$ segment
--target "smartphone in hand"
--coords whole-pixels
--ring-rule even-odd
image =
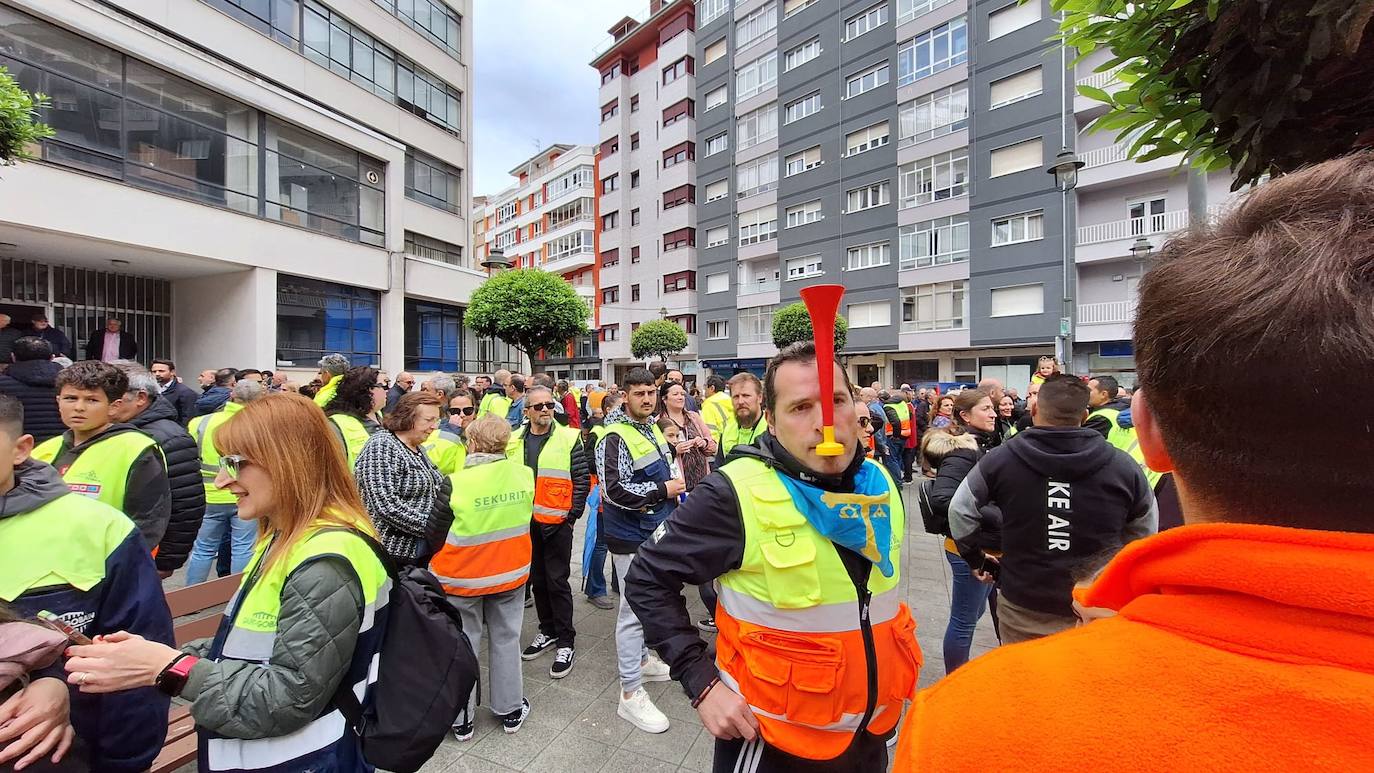
[[[41,622],[63,634],[73,643],[79,645],[86,645],[93,644],[92,640],[70,625],[57,615],[47,610],[43,610],[37,613],[37,617]]]

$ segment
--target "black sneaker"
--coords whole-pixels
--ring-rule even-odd
[[[452,725],[452,731],[456,741],[463,742],[471,740],[474,735],[474,724],[470,722]]]
[[[571,647],[559,647],[556,653],[555,660],[549,671],[550,676],[555,679],[560,679],[568,675],[572,669],[573,664],[575,657],[575,650]]]
[[[540,633],[535,638],[528,647],[523,650],[521,657],[526,661],[535,659],[548,650],[557,645],[557,640]]]
[[[525,697],[520,708],[502,717],[501,721],[506,734],[514,734],[519,731],[530,712],[531,708],[529,701]]]
[[[717,628],[714,617],[707,617],[697,622],[697,627],[704,632],[717,632]]]

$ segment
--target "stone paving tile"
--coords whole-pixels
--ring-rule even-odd
[[[553,772],[553,771],[591,771],[600,770],[605,761],[609,759],[614,750],[609,746],[590,739],[574,736],[564,736],[544,749],[525,770]]]
[[[636,730],[623,741],[620,748],[646,757],[678,765],[682,763],[689,749],[698,736],[705,732],[698,718],[694,721],[670,720],[670,728],[665,733],[651,734]]]
[[[619,749],[613,753],[605,766],[600,769],[602,773],[673,773],[681,769],[677,765],[646,757],[641,754],[623,749]]]

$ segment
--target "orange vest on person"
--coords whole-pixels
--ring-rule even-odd
[[[1374,535],[1228,523],[1186,525],[1127,545],[1092,585],[1076,594],[1083,605],[1118,610],[1115,616],[1043,639],[1005,647],[979,657],[918,695],[901,732],[894,771],[1103,771],[1126,770],[1179,771],[1229,770],[1263,773],[1374,771]]]
[[[551,428],[551,435],[540,450],[535,481],[535,489],[532,515],[536,522],[555,525],[565,522],[572,507],[574,496],[574,486],[571,470],[571,454],[582,444],[579,430],[555,424]],[[527,427],[521,427],[513,433],[507,447],[508,459],[524,460],[523,443]]]
[[[744,525],[745,547],[740,567],[722,576],[718,595],[716,661],[722,682],[745,698],[759,722],[761,735],[769,745],[797,757],[826,761],[842,755],[860,729],[881,737],[896,727],[905,701],[913,696],[921,659],[914,621],[901,597],[900,560],[904,520],[899,487],[873,462],[889,484],[891,496],[881,503],[855,502],[856,511],[867,517],[883,517],[875,510],[885,507],[891,524],[891,557],[897,570],[886,578],[874,567],[867,580],[867,612],[832,542],[811,526],[774,470],[755,458],[737,458],[719,470],[730,480]],[[876,688],[872,714],[864,722],[870,699],[870,677]],[[873,656],[870,661],[866,639],[871,639]]]
[[[530,510],[534,495],[534,473],[518,459],[507,458],[464,467],[449,476],[452,489],[450,505],[454,518],[444,545],[430,562],[430,569],[448,594],[458,596],[482,596],[519,588],[528,580],[532,551],[530,528]]]

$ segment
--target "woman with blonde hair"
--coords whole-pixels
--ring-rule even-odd
[[[259,537],[239,590],[213,639],[195,641],[178,650],[120,631],[90,645],[72,647],[67,680],[89,694],[152,686],[188,702],[199,733],[199,771],[222,771],[269,767],[284,771],[370,772],[357,738],[331,700],[342,683],[350,686],[365,700],[374,678],[368,669],[380,649],[386,621],[387,572],[359,532],[376,538],[328,422],[317,406],[300,395],[277,392],[253,402],[219,427],[213,441],[221,456],[216,485],[236,495],[239,518],[257,521]]]

